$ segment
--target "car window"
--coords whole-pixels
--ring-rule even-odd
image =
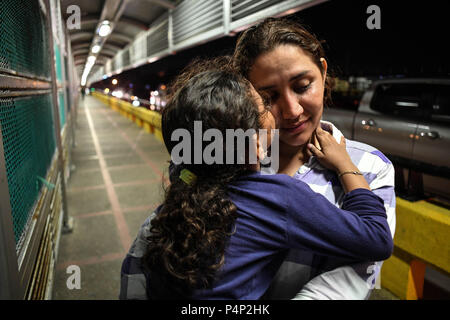
[[[332,95],[332,103],[327,107],[338,109],[357,111],[362,94],[362,93],[349,94],[340,92],[333,92]]]
[[[441,121],[450,122],[450,85],[436,85],[436,91],[435,100],[433,104],[431,112],[432,116],[432,119]]]
[[[376,87],[374,95],[370,107],[375,110],[384,113],[396,116],[400,116],[410,118],[419,118],[423,116],[425,111],[424,100],[423,98],[429,89],[427,85],[419,84],[400,84],[396,83],[390,84],[381,84]]]

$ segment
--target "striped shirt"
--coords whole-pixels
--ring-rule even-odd
[[[345,260],[315,255],[308,251],[291,250],[278,272],[265,298],[271,299],[328,300],[359,300],[368,299],[373,288],[377,286],[382,262],[369,262],[354,264],[348,264]],[[383,199],[386,210],[388,223],[393,238],[396,224],[395,211],[396,201],[394,187],[394,168],[391,162],[378,150],[366,144],[346,139],[346,149],[353,162],[363,174],[373,192]],[[311,157],[308,162],[298,169],[293,177],[306,183],[315,191],[325,196],[329,201],[341,208],[343,197],[345,193],[335,173],[321,166],[315,157]],[[322,121],[321,125],[323,129],[331,133],[338,143],[343,135],[331,122]]]

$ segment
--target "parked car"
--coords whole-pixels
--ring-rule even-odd
[[[369,144],[377,148],[385,154],[397,165],[397,170],[408,169],[408,175],[412,172],[419,172],[423,181],[423,191],[427,194],[442,196],[450,199],[450,79],[406,79],[389,79],[377,81],[364,93],[356,111],[351,110],[352,106],[347,109],[329,108],[324,110],[323,119],[332,122],[347,138]],[[413,184],[420,184],[421,180],[416,180]]]

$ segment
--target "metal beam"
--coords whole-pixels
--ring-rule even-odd
[[[20,77],[9,75],[0,75],[0,89],[28,89],[32,90],[45,89],[50,89],[51,84],[49,82],[39,81],[39,80]]]
[[[122,41],[128,43],[132,41],[134,39],[127,35],[119,33],[113,33],[108,37],[114,40],[117,40]]]
[[[145,31],[149,29],[148,25],[146,23],[128,17],[122,16],[118,22],[119,23],[128,25],[133,26],[140,29]],[[80,23],[81,24],[81,28],[83,31],[83,27],[87,25],[94,24],[98,24],[100,20],[100,17],[95,15],[88,15],[84,17],[83,18]],[[76,33],[76,28],[74,31],[70,31],[70,33]]]
[[[99,21],[107,20],[112,21],[114,21],[118,11],[119,10],[121,6],[123,6],[125,2],[128,2],[125,0],[105,0],[101,15]]]
[[[75,57],[81,55],[88,54],[89,52],[89,47],[83,47],[85,48],[81,48],[73,51],[72,54]]]
[[[89,39],[93,37],[93,34],[90,32],[78,32],[70,34],[71,43],[72,42],[82,39]]]
[[[149,26],[145,23],[142,22],[128,17],[122,16],[118,22],[118,23],[125,24],[136,27],[144,31],[147,31],[149,28]]]
[[[123,49],[121,48],[123,47],[121,47],[117,45],[112,44],[111,42],[106,42],[108,43],[104,43],[103,48],[106,49],[111,50],[117,52]]]
[[[90,44],[91,43],[86,43],[88,42],[84,43],[81,43],[73,45],[72,43],[72,51],[79,50],[77,49],[88,48],[89,50]]]
[[[167,9],[175,9],[176,7],[177,6],[173,3],[167,0],[145,0],[148,2],[158,5]]]

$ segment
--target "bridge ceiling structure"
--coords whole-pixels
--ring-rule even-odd
[[[80,78],[87,63],[89,56],[93,55],[97,58],[90,72],[94,72],[99,68],[105,65],[107,60],[113,58],[116,54],[127,46],[138,34],[149,30],[152,23],[159,17],[170,9],[175,8],[176,0],[61,0],[61,6],[62,16],[65,22],[72,16],[74,12],[70,7],[76,5],[80,10],[81,17],[79,25],[75,28],[67,28],[72,48],[72,52],[77,69]],[[105,20],[109,22],[111,27],[111,33],[101,38],[98,33],[100,27]],[[97,53],[92,52],[92,48],[97,45],[101,46]]]
[[[71,6],[75,5],[80,9],[81,17],[79,28],[67,28],[77,71],[83,85],[92,83],[133,68],[153,62],[176,52],[225,36],[233,35],[269,16],[282,16],[291,14],[328,0],[61,0],[62,17],[66,22],[72,16]],[[110,27],[110,34],[100,36],[99,31],[106,20]]]

